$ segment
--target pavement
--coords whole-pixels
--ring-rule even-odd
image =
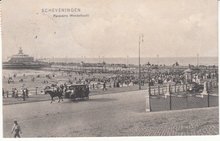
[[[91,96],[88,101],[83,101],[73,102],[66,99],[60,103],[55,102],[50,105],[50,101],[46,101],[9,105],[3,105],[3,135],[6,139],[12,137],[11,130],[14,120],[17,120],[21,127],[23,132],[22,137],[102,137],[125,136],[162,136],[197,135],[219,135],[219,113],[218,107],[189,109],[185,110],[178,110],[155,112],[145,112],[146,100],[145,101],[146,91],[142,90],[143,91],[137,91]]]
[[[5,97],[3,97],[3,105],[19,104],[23,103],[38,102],[43,101],[47,101],[51,99],[52,98],[48,95],[38,93],[40,92],[38,90],[38,92],[37,96],[35,91],[31,91],[29,95],[29,98],[26,98],[24,102],[22,96],[22,94],[20,94],[18,98],[14,98],[9,95],[8,99],[5,94]],[[98,95],[109,94],[120,93],[125,92],[136,91],[140,88],[139,87],[138,85],[134,85],[134,86],[125,87],[113,88],[109,88],[105,91],[104,91],[101,89],[91,89],[90,91],[90,95],[89,93],[90,97],[92,95]],[[142,89],[148,90],[147,89],[147,85],[143,86],[142,85]]]

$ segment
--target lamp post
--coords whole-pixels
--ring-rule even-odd
[[[139,90],[141,90],[141,69],[140,56],[140,51],[141,43],[143,43],[143,39],[144,35],[142,34],[143,35],[139,35]]]

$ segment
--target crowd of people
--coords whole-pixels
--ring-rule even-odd
[[[64,86],[67,84],[84,84],[88,85],[90,90],[95,89],[101,89],[104,91],[108,90],[108,88],[112,88],[127,87],[137,85],[141,82],[141,85],[151,85],[149,86],[166,84],[167,82],[178,83],[182,84],[194,82],[199,83],[204,80],[211,79],[217,79],[218,75],[217,71],[201,70],[193,71],[187,72],[183,70],[178,70],[168,69],[170,70],[162,71],[158,70],[156,71],[152,70],[147,72],[142,72],[141,76],[141,80],[139,80],[139,75],[132,72],[124,72],[120,74],[112,74],[106,73],[100,74],[85,72],[55,72],[48,74],[39,74],[31,76],[30,80],[34,83],[38,79],[41,81],[42,85],[47,86],[56,83],[57,85]],[[24,72],[23,76],[16,79],[18,77],[17,74],[13,74],[12,76],[8,77],[8,85],[12,85],[14,82],[23,84],[26,78],[26,74]],[[25,88],[13,88],[11,91],[12,97],[17,98],[18,96],[18,89],[22,90],[21,91],[21,95],[25,98],[23,99],[28,98],[29,89]],[[65,82],[58,84],[59,82],[58,78],[65,78]],[[5,98],[10,93],[6,90],[3,95]],[[5,80],[7,78],[4,75]]]
[[[11,97],[13,98],[17,98],[21,97],[23,100],[24,101],[27,99],[25,98],[29,98],[29,89],[27,88],[22,88],[21,91],[21,95],[19,95],[19,90],[16,88],[12,88],[11,93]],[[5,99],[5,97],[8,98],[10,94],[8,90],[4,91],[6,90],[2,89],[2,95]]]

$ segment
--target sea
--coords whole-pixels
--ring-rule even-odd
[[[200,65],[213,65],[218,66],[218,57],[198,57],[200,58],[194,57],[158,57],[160,58],[154,57],[156,58],[141,58],[141,64],[147,64],[148,62],[152,64],[167,65],[172,65],[177,62],[180,64],[178,65],[187,66],[190,64],[193,65],[197,65],[197,63]],[[55,58],[45,59],[49,62],[61,62],[72,63],[70,62],[78,63],[82,62],[87,63],[101,63],[103,62],[113,64],[133,64],[137,65],[138,63],[138,58],[132,57],[127,57],[129,58],[124,57],[116,58],[87,58],[83,57],[81,58]]]
[[[188,66],[189,64],[193,65],[197,65],[197,59],[199,65],[214,66],[212,65],[218,66],[218,57],[200,57],[198,60],[197,57],[162,57],[158,58],[154,57],[156,58],[141,58],[141,64],[147,64],[148,62],[152,64],[167,65],[167,66],[172,65],[176,62],[177,62],[182,66]],[[106,62],[104,63],[125,64],[133,64],[137,65],[138,63],[138,58],[130,58],[132,57],[126,58],[121,58],[123,57],[119,58],[54,58],[44,59],[44,61],[51,62],[55,62],[72,63],[70,62],[78,63],[82,62],[87,63],[99,63]],[[43,70],[32,70],[28,69],[24,70],[4,70],[3,68],[3,76],[12,76],[13,74],[17,74],[17,76],[22,75],[25,73],[27,75],[46,74],[50,72]]]

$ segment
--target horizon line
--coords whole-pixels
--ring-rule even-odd
[[[128,58],[139,58],[137,57],[128,57],[130,56],[126,57],[104,57],[106,56],[100,57],[90,57],[82,56],[84,57],[35,57],[38,58],[45,58],[49,59],[51,58],[51,59],[55,58],[60,59],[101,59],[105,58],[103,59],[110,58],[123,58],[127,59]],[[163,56],[159,57],[139,57],[142,58],[198,58],[195,56],[190,56],[182,57],[184,56],[176,57],[168,57]],[[199,56],[199,58],[217,58],[220,56]]]

